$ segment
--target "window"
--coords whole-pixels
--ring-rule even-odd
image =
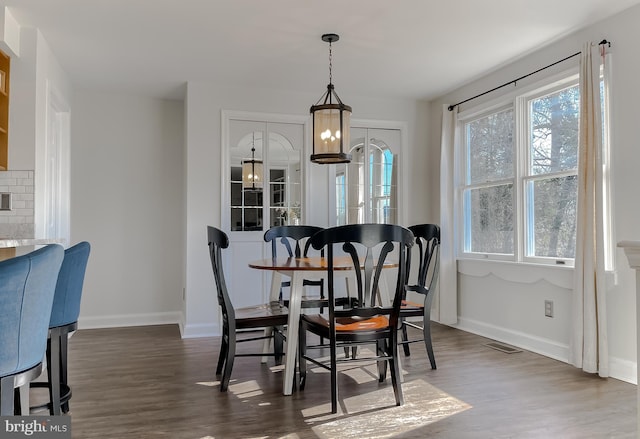
[[[350,150],[352,161],[347,164],[336,164],[335,182],[336,190],[336,225],[356,223],[398,223],[397,179],[400,144],[400,130],[394,129],[352,128]]]
[[[461,113],[458,124],[461,136],[461,168],[458,187],[462,256],[469,257],[572,265],[576,247],[576,226],[577,176],[579,133],[579,108],[580,98],[578,76],[574,74],[486,108]],[[607,106],[603,80],[601,80],[603,115]]]

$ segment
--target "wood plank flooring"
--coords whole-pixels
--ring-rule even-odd
[[[214,373],[219,349],[219,338],[181,339],[176,325],[76,331],[70,341],[70,382],[74,393],[70,403],[73,438],[173,438],[178,439],[275,438],[445,438],[449,439],[486,438],[636,438],[636,386],[613,379],[600,379],[560,362],[525,351],[508,355],[483,345],[490,340],[434,323],[433,338],[438,370],[430,370],[423,343],[412,344],[412,356],[402,358],[406,406],[395,408],[390,380],[380,384],[365,367],[357,367],[339,375],[340,413],[331,416],[329,404],[329,375],[309,372],[306,389],[287,398],[282,395],[282,371],[270,362],[263,366],[256,357],[236,358],[229,392],[220,394]],[[251,349],[243,343],[239,349]]]

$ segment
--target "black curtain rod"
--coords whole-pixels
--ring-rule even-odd
[[[452,105],[448,106],[448,110],[451,111],[456,107],[462,104],[470,101],[502,88],[512,84],[515,84],[519,81],[523,79],[533,75],[539,72],[554,66],[565,61],[581,54],[581,52],[577,52],[564,58],[530,73],[505,83],[494,88],[464,100]],[[597,45],[602,45],[606,44],[609,48],[612,44],[605,39],[604,39]]]

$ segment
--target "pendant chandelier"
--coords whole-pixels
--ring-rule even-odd
[[[310,158],[312,162],[321,164],[342,163],[347,163],[351,161],[351,155],[347,153],[350,143],[350,123],[352,108],[342,102],[335,91],[332,81],[332,43],[339,40],[339,36],[335,34],[323,34],[322,40],[329,43],[329,83],[326,91],[320,98],[316,104],[311,107],[310,112],[313,118],[313,153]]]
[[[255,132],[253,135],[251,153],[251,159],[246,159],[242,161],[242,172],[243,190],[248,191],[262,191],[263,187],[263,161],[255,159]]]

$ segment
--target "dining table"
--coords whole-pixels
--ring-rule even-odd
[[[282,277],[287,275],[291,283],[289,297],[287,334],[285,348],[285,359],[283,385],[283,395],[291,395],[296,374],[296,356],[298,344],[298,334],[301,309],[301,301],[304,291],[303,280],[307,279],[312,280],[326,279],[328,272],[328,260],[325,256],[299,258],[287,257],[269,258],[253,261],[248,264],[250,268],[272,272],[272,277],[269,301],[279,301]],[[334,277],[343,276],[346,282],[346,289],[348,296],[356,292],[356,280],[350,256],[336,256],[334,260]],[[383,269],[378,293],[379,303],[390,303],[389,290]],[[384,268],[398,267],[394,262],[385,263]],[[265,340],[264,353],[269,351],[269,340]],[[265,356],[263,362],[267,361]]]

